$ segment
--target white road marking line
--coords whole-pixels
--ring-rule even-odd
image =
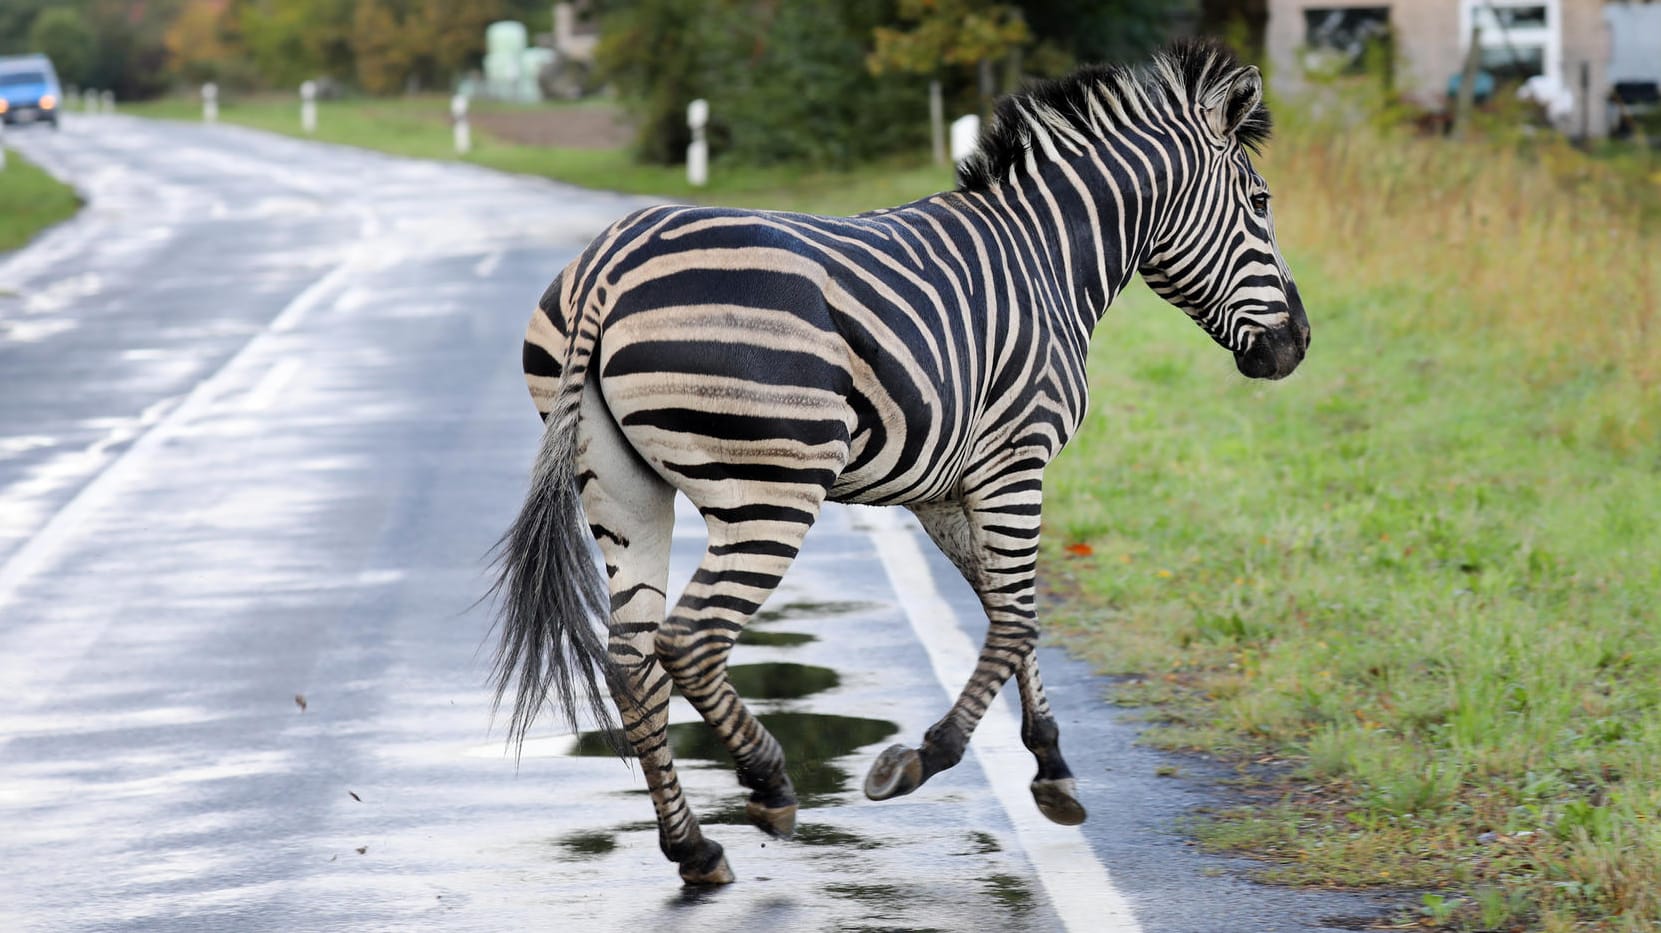
[[[474,275],[479,278],[487,278],[494,273],[500,265],[504,255],[503,250],[495,250],[482,258],[473,268]]]
[[[283,333],[296,329],[307,314],[320,303],[323,296],[337,290],[339,285],[353,270],[354,261],[350,258],[335,267],[328,273],[314,282],[293,299],[271,323],[266,330],[270,333]],[[241,353],[212,378],[216,379],[241,357]],[[241,352],[245,352],[267,335],[260,334]]]
[[[342,283],[353,269],[350,261],[340,264],[297,295],[262,333],[258,334],[131,444],[123,453],[93,477],[0,567],[0,610],[15,600],[23,583],[52,567],[91,518],[112,511],[124,486],[143,473],[150,461],[169,439],[219,401],[240,375],[239,370],[258,357],[280,332],[291,329],[309,309]],[[13,664],[0,660],[0,681],[7,684],[8,693],[27,709],[45,697],[53,672],[29,661],[31,651],[0,651],[0,659],[11,657]],[[79,652],[95,641],[106,623],[75,626],[67,632],[49,622],[6,630],[4,641],[14,649],[19,640],[39,639],[50,630],[52,653],[60,656]],[[159,402],[146,411],[146,416],[164,410]],[[0,748],[10,739],[0,734]]]
[[[1057,914],[1067,929],[1095,933],[1139,933],[1140,927],[1126,898],[1112,885],[1107,868],[1100,862],[1079,828],[1055,825],[1039,814],[1028,787],[1035,762],[1020,740],[1018,723],[1002,697],[989,708],[967,749],[979,759],[994,792],[1012,822],[1018,840],[1030,858]],[[904,612],[928,654],[938,680],[954,701],[975,666],[979,649],[955,622],[955,612],[937,590],[932,572],[914,534],[890,508],[859,509],[858,518],[871,537]]]
[[[242,407],[248,411],[263,411],[269,408],[288,384],[304,366],[298,359],[286,358],[276,362],[248,394]]]

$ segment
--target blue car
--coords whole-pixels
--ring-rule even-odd
[[[58,126],[60,111],[63,105],[63,97],[57,76],[50,61],[45,55],[0,56],[0,120],[9,125],[40,121],[50,123],[55,130]]]

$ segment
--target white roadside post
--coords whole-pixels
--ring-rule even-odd
[[[451,102],[451,112],[453,120],[454,150],[460,155],[466,155],[471,149],[470,129],[467,115],[469,103],[468,99],[465,95],[458,93],[453,96]]]
[[[98,94],[93,88],[85,88],[82,93],[82,108],[84,113],[89,114],[96,113],[98,108]]]
[[[0,171],[5,170],[7,161],[6,150],[4,135],[4,122],[0,120]]]
[[[218,121],[218,89],[215,82],[207,82],[202,85],[201,93],[203,108],[203,122],[213,123]]]
[[[302,130],[308,134],[315,133],[317,123],[316,100],[316,85],[313,80],[305,80],[300,86],[301,107],[300,116]]]
[[[950,131],[951,155],[955,167],[977,150],[980,133],[980,119],[978,115],[971,114],[960,117],[951,124]]]
[[[116,104],[113,90],[105,90],[101,92],[102,112],[106,114],[111,114],[115,113]]]
[[[699,98],[694,100],[689,104],[687,113],[688,123],[692,133],[692,140],[687,149],[687,175],[689,184],[695,187],[704,187],[708,181],[708,150],[705,132],[709,110],[707,100]]]

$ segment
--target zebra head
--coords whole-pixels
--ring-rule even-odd
[[[1262,103],[1262,80],[1258,69],[1202,48],[1172,63],[1185,77],[1187,113],[1178,115],[1173,140],[1188,171],[1139,271],[1153,291],[1191,316],[1217,343],[1233,352],[1238,370],[1247,377],[1278,379],[1290,374],[1301,362],[1310,341],[1310,327],[1296,286],[1276,243],[1268,187],[1247,156],[1267,138],[1270,118]]]

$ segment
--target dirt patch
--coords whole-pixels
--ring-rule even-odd
[[[622,113],[608,108],[590,107],[564,107],[560,108],[476,112],[469,117],[475,128],[505,141],[522,145],[584,149],[614,149],[624,147],[632,141],[633,131]]]

